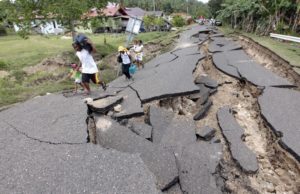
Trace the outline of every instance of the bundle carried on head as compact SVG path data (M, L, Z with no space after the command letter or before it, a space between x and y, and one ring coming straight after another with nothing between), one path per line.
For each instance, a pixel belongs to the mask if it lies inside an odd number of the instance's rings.
M91 44L89 43L88 42L88 37L86 35L82 34L78 34L75 38L74 43L79 44L82 48L86 50L90 53L91 53L93 49Z

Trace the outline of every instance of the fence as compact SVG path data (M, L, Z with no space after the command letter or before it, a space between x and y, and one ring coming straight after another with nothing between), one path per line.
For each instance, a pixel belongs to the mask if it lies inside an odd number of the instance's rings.
M276 38L289 41L300 43L300 37L297 37L284 35L272 33L270 33L270 37Z

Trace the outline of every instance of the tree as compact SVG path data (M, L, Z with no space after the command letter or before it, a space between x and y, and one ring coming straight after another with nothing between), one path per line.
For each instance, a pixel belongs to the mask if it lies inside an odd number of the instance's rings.
M223 8L221 6L224 1L225 0L210 0L208 3L209 8L210 12L214 18L217 16L217 12Z
M157 26L159 30L159 32L164 25L164 21L163 18L159 17L156 17L154 21L156 27Z
M185 21L184 18L183 18L180 16L174 16L174 18L172 20L172 24L177 27L181 27L185 25Z
M154 24L155 18L155 16L153 15L148 15L147 17L146 15L143 19L144 24L145 28L149 31L150 30L153 25L154 27L155 22Z
M264 0L227 0L222 4L222 8L217 12L219 17L223 19L223 21L230 23L233 28L238 28L247 32L255 32L262 35L268 35L272 31L276 31L280 33L289 33L292 29L292 31L296 32L295 21L298 25L299 19L299 1L295 0L276 0L272 1Z
M163 4L163 11L167 14L171 14L173 12L173 8L170 2L166 2L168 3Z
M22 31L26 34L30 31L30 26L31 21L38 17L36 16L46 18L44 19L54 18L63 23L73 32L75 28L75 21L83 21L83 22L87 20L87 18L83 18L83 14L87 12L94 7L101 7L105 5L107 1L105 0L44 0L16 0L12 2L9 0L3 0L7 6L6 10L7 8L9 15L9 20L21 26Z
M197 16L198 9L204 6L205 5L201 2L197 0L148 0L142 0L144 1L138 0L128 0L124 1L126 7L135 7L137 6L145 10L152 11L154 6L153 5L154 2L156 11L163 11L167 14L170 14L176 12L186 12L188 6L189 14L193 16Z

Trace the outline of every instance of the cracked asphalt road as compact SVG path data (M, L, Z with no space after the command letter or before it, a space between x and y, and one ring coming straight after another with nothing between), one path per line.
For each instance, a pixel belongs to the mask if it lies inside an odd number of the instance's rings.
M224 115L221 110L218 116L225 119L219 119L219 131L208 140L196 138L197 125L210 114L215 102L211 101L211 97L221 84L207 77L214 88L206 87L205 83L194 83L202 77L194 77L193 73L200 67L199 62L210 59L206 54L200 53L199 47L211 37L211 54L215 67L239 80L245 81L253 86L264 90L259 101L265 121L276 131L282 131L281 146L297 160L299 156L299 143L295 142L300 133L297 116L300 112L299 104L294 97L299 95L298 90L293 90L294 84L254 63L251 58L244 54L237 42L233 42L222 37L213 37L213 33L220 36L216 30L206 26L194 25L180 36L177 47L172 51L162 54L145 64L145 69L138 71L133 82L120 77L109 84L107 91L94 91L92 97L100 103L99 96L117 96L123 98L120 112L113 111L113 106L99 114L94 106L93 117L89 117L88 122L95 122L96 132L97 145L86 143L87 134L86 129L87 107L82 96L65 97L61 94L52 94L35 98L0 112L0 193L150 193L220 193L228 191L230 178L225 178L224 171L230 171L220 160L229 157L233 167L238 164L252 173L261 173L260 160L256 161L257 155L245 145L243 127L237 124L235 115ZM145 126L148 134L138 133L130 123L140 127ZM182 97L181 104L171 105L167 102ZM198 111L204 114L199 121L194 121L193 117ZM266 191L247 183L251 191ZM248 180L250 175L245 172L239 179ZM205 102L211 102L210 107L205 107ZM246 160L247 156L251 155L251 160ZM279 110L284 110L285 114L281 114ZM217 123L217 118L215 114L213 118ZM292 169L295 175L299 172ZM241 147L248 151L243 152ZM288 87L283 89L275 87ZM193 96L192 99L184 99ZM187 107L191 109L182 110ZM288 122L277 122L281 120Z

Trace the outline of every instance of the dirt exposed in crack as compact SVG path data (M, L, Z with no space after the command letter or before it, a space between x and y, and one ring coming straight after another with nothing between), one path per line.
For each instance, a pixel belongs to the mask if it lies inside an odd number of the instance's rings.
M213 101L213 105L209 110L206 117L196 122L196 126L199 128L207 125L217 129L217 136L221 141L224 146L223 157L218 168L219 176L225 179L225 184L222 192L237 193L300 193L300 165L289 153L282 149L278 143L278 139L268 126L261 116L257 98L263 92L254 86L248 83L243 83L221 72L213 65L211 56L208 52L208 41L201 48L201 52L206 55L205 59L199 62L193 74L194 78L203 75L207 75L219 83L218 92L209 97ZM244 130L244 135L243 140L248 147L256 154L259 167L259 169L256 173L252 174L247 173L241 170L239 166L234 162L230 153L229 148L221 132L216 116L218 109L228 104L236 112L235 117L237 121ZM184 115L192 119L199 109L199 105L186 97L178 97L159 101L159 105L171 110L180 115ZM290 78L289 81L296 84L297 80ZM273 68L274 72L279 69ZM290 77L288 74L286 77Z

